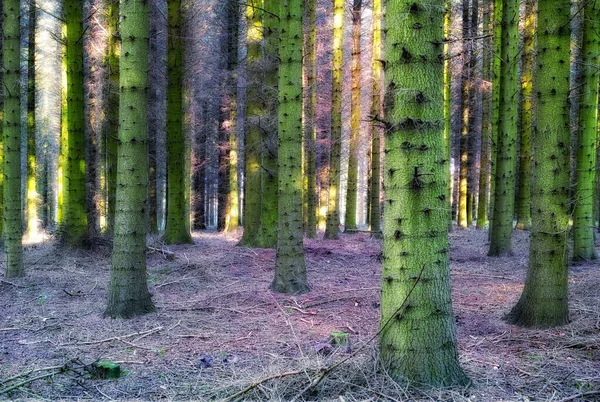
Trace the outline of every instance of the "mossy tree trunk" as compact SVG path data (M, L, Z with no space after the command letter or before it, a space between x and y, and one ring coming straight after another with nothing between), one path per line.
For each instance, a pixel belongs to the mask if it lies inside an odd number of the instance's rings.
M339 239L339 234L340 217L339 208L339 195L341 167L341 122L342 100L342 74L343 52L343 30L344 0L334 0L333 46L332 87L331 126L330 150L329 173L329 183L328 206L326 221L325 239Z
M28 76L27 119L28 130L27 145L27 171L27 237L32 238L38 234L38 196L36 182L36 118L35 111L36 93L35 58L36 46L35 39L37 15L35 0L29 0L29 18L28 51Z
M361 99L360 95L361 89L361 28L362 0L353 0L352 13L352 57L351 76L352 84L351 91L351 112L350 135L346 204L345 219L345 230L353 230L357 229L357 203L358 181L358 158L359 140L361 124L360 107Z
M305 233L308 238L315 238L317 226L317 195L316 191L317 187L316 176L316 104L317 100L316 95L316 4L315 0L308 0L305 5L305 15L304 24L306 28L304 35L304 61L303 65L305 78L304 99L304 118L303 122L304 132L304 147L306 186L306 191L304 196L306 200Z
M66 244L73 246L79 246L88 240L88 231L86 201L86 173L84 122L83 51L83 17L81 0L65 0L64 4L66 27L66 52L65 56L67 85L66 99L67 103L66 119L68 135L66 152L64 164L63 187L63 213L61 225L61 235Z
M598 97L600 57L600 0L588 0L585 6L583 14L582 49L583 86L580 99L578 141L576 169L576 181L573 218L573 260L592 260L598 257L595 249L594 226L594 188L596 184L596 148L599 134L598 129Z
M492 77L491 70L491 42L490 38L485 38L482 50L483 54L483 68L482 77L483 81L482 90L482 119L481 150L479 176L479 186L478 193L479 197L477 215L477 228L482 229L486 227L488 220L489 188L490 182L490 157L492 141L491 134L491 81ZM490 35L491 29L491 3L487 2L484 6L483 15L483 36Z
M393 379L428 385L441 386L466 383L467 379L458 362L454 317L451 304L448 247L447 188L448 184L447 163L445 156L443 108L443 1L389 0L387 4L386 25L386 102L386 119L388 127L385 148L386 155L384 179L386 194L384 225L381 318L382 330L380 344L382 362Z
M532 187L532 224L528 271L523 292L518 302L507 317L508 322L521 326L541 328L552 327L568 323L568 265L570 153L569 108L570 41L570 0L557 0L552 2L539 1L538 6L537 68L534 75L534 85L537 94L536 125L532 143L534 159Z
M370 213L369 221L372 234L377 237L381 235L381 207L380 200L381 184L380 180L381 170L381 138L382 128L380 122L383 118L382 101L381 97L383 73L382 58L383 58L382 43L383 7L382 0L373 0L373 52L372 59L373 89L371 104L371 114L372 118L371 125L372 140L371 147L371 175L370 184L371 188Z
M516 181L517 135L517 120L518 112L517 105L518 83L517 68L518 46L518 22L519 0L496 0L494 14L495 24L501 23L501 42L500 55L496 54L501 60L500 75L493 90L498 92L498 104L493 106L499 108L496 122L498 133L496 146L495 171L494 203L493 222L490 229L490 243L489 256L500 256L512 254L512 239ZM500 7L499 1L504 2ZM501 10L502 16L498 15Z
M188 209L186 205L186 184L187 179L185 161L186 143L183 128L183 57L182 34L183 13L181 0L168 0L168 55L167 60L168 66L167 113L167 210L166 225L163 238L166 244L180 244L193 243L190 232L190 221L188 215Z
M249 247L256 247L261 215L261 162L260 158L261 152L261 139L260 116L262 108L260 94L261 86L260 69L262 49L263 30L262 23L262 2L258 0L250 0L246 8L247 32L247 47L246 70L247 77L246 96L245 147L244 145L245 157L244 202L243 213L243 219L244 231L240 244Z
M3 52L4 72L4 110L3 133L4 201L4 220L5 278L24 276L22 243L21 174L21 148L20 91L20 6L18 0L4 0Z
M515 210L517 222L516 228L522 230L528 230L531 226L531 156L531 145L533 129L533 77L535 42L535 34L536 0L527 0L525 7L525 25L523 33L522 66L521 64L521 96L520 127L520 140L518 189Z
M297 79L302 75L302 28L303 0L283 0L279 11L281 28L280 32L281 38L279 55L281 62L279 73L279 145L278 154L279 174L278 209L279 213L278 222L276 263L274 280L271 285L272 290L288 294L300 294L309 291L306 274L303 246L303 221L302 217L303 199L302 156L302 80Z
M262 115L260 119L261 133L261 159L260 224L257 237L257 246L267 248L273 248L277 245L278 190L277 139L278 135L277 116L278 107L277 100L278 96L279 42L279 0L263 0L263 27L264 55L262 61L263 87L261 94L263 105Z
M105 157L106 207L106 223L107 233L113 233L115 216L117 156L118 154L118 146L117 142L118 136L119 88L119 60L120 48L119 25L119 0L107 0L108 39L107 48L108 82L108 90L106 108Z
M154 311L154 306L147 288L146 265L146 213L148 174L147 147L147 107L149 23L148 18L148 2L144 0L121 0L120 7L121 21L122 55L120 59L120 70L119 143L118 152L116 208L111 276L109 288L108 306L103 315L114 318L128 318Z

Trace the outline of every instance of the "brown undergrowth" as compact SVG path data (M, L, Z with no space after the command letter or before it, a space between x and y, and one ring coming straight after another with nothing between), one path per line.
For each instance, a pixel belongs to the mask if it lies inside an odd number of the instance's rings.
M471 230L451 232L453 295L462 365L474 383L470 387L446 390L423 390L403 384L395 384L377 367L377 342L367 342L377 333L379 316L380 243L364 234L343 235L340 241L306 241L306 258L312 292L295 298L270 293L269 289L274 263L274 250L236 247L239 237L206 232L194 234L195 244L169 247L176 257L161 254L161 245L153 244L149 256L149 284L158 312L126 321L103 319L110 263L108 250L59 250L51 240L27 246L25 257L28 277L0 284L0 392L25 382L0 396L9 399L222 400L239 395L239 399L266 400L454 400L459 401L600 400L600 266L592 262L571 267L570 286L571 323L563 328L542 331L526 330L504 324L502 317L518 299L526 270L528 233L515 232L515 256L504 258L487 258L487 233ZM111 380L92 379L85 368L97 360L117 361L125 371L125 376ZM341 346L328 346L331 332L347 332L351 343ZM346 358L336 369L323 372Z

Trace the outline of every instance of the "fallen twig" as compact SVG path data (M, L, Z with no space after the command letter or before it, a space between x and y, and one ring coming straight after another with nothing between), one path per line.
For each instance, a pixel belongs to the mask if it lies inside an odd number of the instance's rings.
M24 377L37 372L61 369L65 367L65 365L62 365L58 366L54 366L41 368L37 369L33 369L28 371L3 380L0 380L0 385L2 385L19 378Z
M558 402L566 402L570 401L583 397L600 394L600 391L589 391L587 392L579 393L563 399Z
M149 246L147 246L147 248L150 252L154 252L162 254L165 259L170 260L174 260L175 258L175 253L171 251L164 248L157 248Z
M25 380L7 388L0 390L0 394L8 393L9 392L18 388L22 387L22 386L35 381L41 379L53 376L60 373L60 371L56 371L54 372L41 375Z
M226 402L233 401L244 395L253 389L271 380L278 379L290 376L297 375L305 373L305 370L297 370L293 371L281 373L264 378L250 385L244 389L233 395L224 400Z
M62 344L58 346L74 346L85 345L98 344L113 341L117 341L138 335L139 337L135 339L138 340L153 333L158 332L164 328L160 326L153 329L144 332L138 333L134 333L126 335L109 338L104 339L95 341L90 341L74 343Z
M27 288L27 286L22 285L18 284L8 281L4 280L0 280L0 283L2 283L14 286L14 287L23 288Z

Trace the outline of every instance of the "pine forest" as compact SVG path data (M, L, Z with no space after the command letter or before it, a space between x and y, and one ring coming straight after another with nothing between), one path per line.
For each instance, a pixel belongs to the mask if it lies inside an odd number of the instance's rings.
M0 0L0 255L0 400L401 401L600 401L600 0Z

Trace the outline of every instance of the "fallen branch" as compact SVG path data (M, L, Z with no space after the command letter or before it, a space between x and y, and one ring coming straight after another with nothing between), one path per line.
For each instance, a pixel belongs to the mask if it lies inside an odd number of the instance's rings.
M27 288L27 286L21 285L8 281L4 280L0 280L0 283L2 283L14 286L14 287L23 288Z
M11 328L0 328L0 332L6 332L10 331L23 330L23 328L13 327Z
M150 252L154 252L162 254L165 259L170 260L174 260L175 258L175 253L169 250L162 248L157 248L149 246L147 246L147 248Z
M578 399L579 398L593 395L597 395L600 394L600 391L589 391L587 392L579 393L563 399L558 402L567 402Z
M65 344L61 344L58 346L72 346L87 345L98 344L113 341L120 341L120 340L135 336L137 335L139 337L135 340L138 340L153 333L158 332L164 328L160 326L153 329L143 332L134 333L126 335L109 338L104 339L95 341L90 341L74 343Z
M2 394L7 393L23 386L27 384L35 381L41 379L53 376L60 373L62 371L56 371L54 372L41 375L28 379L9 387L2 390L0 390L0 394Z
M296 370L298 371L293 371L281 373L264 378L250 385L244 389L233 395L223 401L227 402L233 401L244 395L255 388L269 381L286 377L305 373L305 370Z
M2 385L19 378L24 377L37 372L44 371L62 369L66 366L65 365L62 365L58 366L54 366L41 368L37 369L33 369L28 371L3 380L0 380L0 385Z

